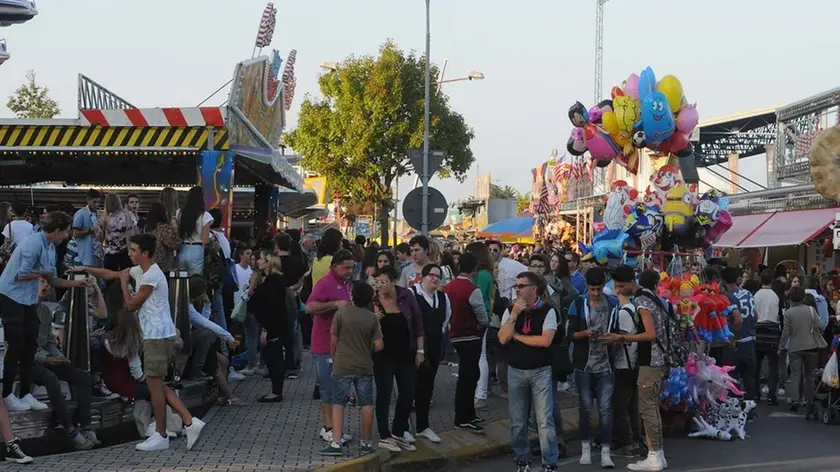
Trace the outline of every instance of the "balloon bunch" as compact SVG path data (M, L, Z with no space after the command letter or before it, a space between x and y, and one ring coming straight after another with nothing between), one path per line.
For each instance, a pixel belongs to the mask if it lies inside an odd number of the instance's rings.
M686 364L688 375L694 378L692 395L696 404L712 404L724 401L730 393L740 397L745 393L737 388L736 383L737 381L728 374L736 368L732 366L717 366L714 359L708 356L691 353Z
M688 373L685 367L672 367L669 372L669 376L663 381L660 392L660 398L664 404L670 408L677 407L681 409L686 409L693 408L695 404L691 389L691 381Z
M594 259L599 265L613 266L621 263L626 249L633 249L638 247L638 241L634 240L628 232L624 230L626 218L636 204L638 192L625 181L619 180L612 183L610 192L606 198L602 222L593 225L596 232L591 247L579 242L580 248L584 261ZM628 259L626 263L633 265L636 261Z
M679 156L690 155L693 151L689 138L699 122L699 115L695 104L688 104L678 77L667 75L658 80L650 67L646 67L639 75L633 73L619 86L612 87L611 99L604 100L588 110L581 102L576 102L569 110L568 115L574 127L567 143L567 150L574 155L581 155L588 151L598 166L605 166L615 159L633 173L637 170L634 157L636 149L646 147L658 153L674 153Z

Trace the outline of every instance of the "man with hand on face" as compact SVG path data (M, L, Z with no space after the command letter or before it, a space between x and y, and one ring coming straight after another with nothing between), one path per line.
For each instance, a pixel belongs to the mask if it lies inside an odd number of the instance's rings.
M504 312L499 337L500 344L507 346L508 364L509 411L511 424L511 440L518 472L530 472L528 433L528 421L530 414L530 405L534 404L542 455L542 471L553 471L557 469L558 449L555 425L555 400L552 367L553 357L551 347L557 328L557 314L550 304L546 303L547 285L543 278L532 272L523 272L518 275L514 288L517 296L510 310Z

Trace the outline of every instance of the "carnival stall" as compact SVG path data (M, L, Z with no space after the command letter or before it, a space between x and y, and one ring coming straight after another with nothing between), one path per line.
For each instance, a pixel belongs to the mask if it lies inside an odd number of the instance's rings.
M577 247L577 241L591 241L591 235L589 230L594 212L594 200L580 197L592 195L592 174L591 161L581 156L564 155L544 163L532 170L532 181L531 202L526 212L534 218L533 239L549 247Z
M480 238L493 239L506 243L534 244L533 233L535 219L530 216L519 216L494 223L476 232L476 237Z

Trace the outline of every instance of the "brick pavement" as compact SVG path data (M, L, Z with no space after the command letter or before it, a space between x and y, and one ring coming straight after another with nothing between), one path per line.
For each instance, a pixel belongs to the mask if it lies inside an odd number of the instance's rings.
M287 381L285 399L282 404L256 404L256 399L270 391L270 381L252 377L236 386L236 395L249 402L249 406L214 408L204 417L208 423L193 451L185 452L185 439L173 440L170 451L147 453L135 451L133 443L102 449L36 458L35 463L28 466L20 466L6 463L0 466L0 470L38 472L72 471L77 472L98 472L195 471L218 472L227 471L310 470L358 457L358 441L360 430L359 409L349 407L346 424L354 438L346 456L342 458L320 456L317 452L323 445L317 434L321 426L319 404L311 399L316 378L310 357L306 356L304 371L298 379ZM438 374L430 420L432 428L439 432L452 429L452 419L456 368L442 365ZM487 410L480 413L490 422L507 417L507 402L491 396Z

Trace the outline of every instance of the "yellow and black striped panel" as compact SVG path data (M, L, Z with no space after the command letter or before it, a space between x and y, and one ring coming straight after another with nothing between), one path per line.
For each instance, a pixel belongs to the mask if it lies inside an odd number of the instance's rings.
M190 148L201 149L206 147L210 129L202 127L125 127L22 125L0 125L0 147L24 150L37 147L63 148L78 147L100 148L104 147L115 148L125 147L138 148ZM214 129L215 150L229 150L228 132L226 129Z

